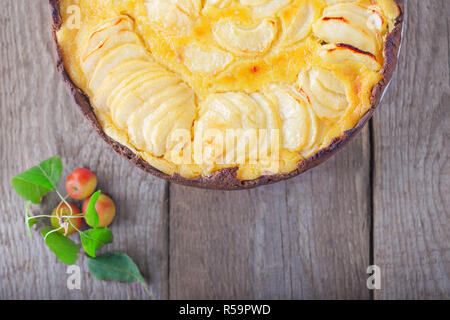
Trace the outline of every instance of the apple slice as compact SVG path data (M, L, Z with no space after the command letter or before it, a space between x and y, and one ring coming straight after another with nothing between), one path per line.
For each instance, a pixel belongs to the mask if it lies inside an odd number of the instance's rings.
M111 112L112 119L118 127L124 129L126 126L126 122L131 113L146 101L139 93L152 83L153 79L158 78L147 69L143 69L131 75L120 84L113 92L108 100L108 104ZM147 93L144 90L144 95Z
M305 97L308 102L312 107L319 118L325 121L334 121L340 117L349 105L344 84L337 79L331 71L329 71L313 67L311 70L304 70L299 74L298 83L299 90Z
M368 35L362 30L350 25L347 20L343 21L337 20L321 20L313 25L313 29L316 36L328 43L344 43L352 45L360 50L369 52L373 54L377 53L377 46L374 38Z
M102 58L100 60L96 67L94 72L89 82L89 87L94 94L97 92L102 83L108 75L111 70L129 60L136 59L148 59L149 55L145 48L142 46L134 44L124 44L112 50L108 53Z
M198 44L189 44L183 51L182 55L182 59L185 65L191 72L195 73L199 73L210 74L214 75L224 70L228 65L232 63L234 59L233 55L227 52L215 47L203 47Z
M121 30L125 30L132 31L134 27L134 23L132 19L126 15L122 15L106 21L102 21L99 25L95 26L88 36L87 40L87 44L82 53L83 58L100 47L101 47L104 42L116 34Z
M277 22L273 19L265 19L260 23L258 25L244 28L240 26L234 21L227 19L221 19L215 26L213 32L216 40L222 48L223 48L238 55L253 55L262 54L269 50L277 34Z
M145 4L148 17L153 26L162 31L169 31L182 34L187 34L193 29L194 21L198 16L202 7L201 0L145 0Z
M291 45L300 41L306 38L311 32L313 23L317 13L316 14L317 9L314 8L310 2L304 2L295 9L294 13L292 15L292 8L286 9L285 13L282 20L283 24L284 34L284 41L286 45ZM289 19L284 18L289 16Z
M133 73L132 73L119 84L111 93L107 100L107 104L112 108L112 112L114 113L114 106L115 106L125 100L127 96L135 90L145 82L149 81L163 77L167 75L157 64L153 63L152 64Z
M133 32L126 30L120 30L110 37L106 39L99 47L92 51L87 55L83 58L82 65L83 70L86 75L90 76L93 72L100 59L113 49L121 45L128 43L142 45L140 38Z
M343 3L328 7L324 11L324 16L329 17L343 17L348 20L352 24L365 31L375 36L382 31L384 20L380 14L376 10L354 3Z
M250 95L239 92L213 93L200 103L198 116L194 126L194 160L199 163L213 164L220 160L227 164L235 164L240 161L249 159L256 160L255 155L264 154L269 150L272 130L280 130L280 123L275 104L261 94L257 93ZM265 131L267 135L262 135L259 140L260 129ZM238 151L248 150L244 155ZM259 139L252 142L252 137ZM220 154L215 154L220 149Z
M302 151L302 155L309 153L317 142L319 130L319 121L316 115L310 106L296 90L288 85L282 84L271 84L266 94L274 99L279 108L280 115L282 123L282 127L283 147L291 151Z
M350 62L359 64L363 65L367 68L374 71L378 71L381 69L381 65L373 54L366 52L360 50L356 48L349 45L343 44L329 44L323 46L319 49L318 53L324 62L334 65L338 65L346 62Z
M257 92L258 93L253 93L249 96L256 101L259 107L259 112L263 113L265 117L265 126L264 130L258 132L258 138L257 149L253 151L255 157L256 155L260 159L266 158L271 152L273 130L278 131L278 138L282 136L281 129L282 129L281 124L280 116L278 110L278 106L275 101L271 100L261 93ZM280 139L277 144L273 146L278 149L276 152L280 152L279 148L281 143Z
M335 78L331 71L327 71L322 69L317 68L313 68L309 73L310 83L310 88L312 95L322 102L323 104L336 111L340 111L344 109L348 106L348 102L346 96L345 88L343 84L339 80Z
M339 3L347 3L354 2L352 3L359 1L357 0L325 0L325 4L328 6Z
M275 16L279 10L286 6L292 2L292 0L240 0L240 3L244 5L252 7L252 16L256 18L271 17Z
M378 23L373 23L373 19L382 19L382 17L373 10L361 6L355 3L339 3L328 7L324 10L322 18L313 24L313 31L316 36L329 43L343 43L348 44L362 51L369 52L373 54L377 54L380 47L380 39L379 35L381 30L374 29L373 25L378 25L378 28L382 28L384 22Z
M146 117L142 127L147 148L151 153L157 156L162 156L166 152L168 145L168 137L173 127L176 125L180 128L186 129L189 132L195 117L195 104L193 92L186 86L178 85L184 87L184 91L172 96L169 100L164 101L160 106Z
M208 9L208 7L215 7L223 9L224 8L228 7L234 0L205 0L204 3L204 10Z
M180 99L179 101L173 101L177 106L176 108L167 110L159 122L149 121L147 126L143 130L146 137L147 145L151 145L150 149L152 153L158 156L163 156L171 151L176 146L176 140L172 139L172 134L178 129L183 129L186 134L190 136L190 128L195 117L195 108L189 108L185 109L181 107L187 102Z
M142 128L143 128L145 119L150 114L162 104L166 101L170 100L173 97L185 93L185 86L179 83L170 83L168 78L167 80L160 81L152 86L152 93L142 106L136 109L131 115L128 120L127 125L129 131L130 139L135 143L138 148L145 149L146 144Z
M151 66L152 62L148 60L131 60L127 62L120 65L116 68L111 71L110 75L102 84L96 93L93 99L94 105L102 109L107 108L107 100L112 94L116 88L120 87L122 83L132 75L138 72Z
M141 80L148 80L150 72L154 64L151 65L135 71L135 72L128 74L116 87L112 89L106 101L107 104L113 116L114 116L118 105L119 104L126 99L129 94L137 87L141 85Z
M125 128L130 115L138 108L142 106L151 95L155 86L160 82L164 81L166 79L168 84L178 83L178 80L174 77L163 73L157 74L150 72L141 77L136 79L122 91L122 94L117 96L114 102L111 106L112 114L113 119L119 128Z

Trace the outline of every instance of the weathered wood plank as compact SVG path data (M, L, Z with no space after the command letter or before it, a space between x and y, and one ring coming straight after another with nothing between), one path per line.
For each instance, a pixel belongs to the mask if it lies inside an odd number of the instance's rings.
M449 25L450 3L446 0L437 1L408 1L407 30L398 73L395 79L382 109L376 113L374 129L375 151L374 217L375 263L381 267L382 288L374 295L378 299L417 299L450 298L450 228L450 126Z
M366 299L370 297L366 285L365 271L369 263L369 174L370 152L368 135L366 131L335 157L312 171L290 181L249 191L228 192L206 191L171 185L170 202L170 298L217 299L229 298L236 299L298 299L353 298Z
M47 1L16 0L6 2L0 15L3 27L0 31L0 162L0 212L3 219L0 228L0 299L48 298L77 299L89 298L110 299L147 298L139 285L108 284L90 279L82 260L83 279L81 292L66 290L66 266L56 261L35 234L35 241L28 241L23 228L23 203L10 188L9 181L12 175L54 154L61 155L66 166L65 175L76 166L89 166L98 172L102 189L117 201L118 218L113 227L117 242L111 247L128 252L137 262L150 282L157 298L175 298L368 298L365 269L369 263L369 145L367 132L334 158L311 172L287 182L250 191L228 193L197 190L172 185L170 191L170 271L168 265L167 184L140 171L113 153L96 135L84 120L64 88L52 64L52 47L48 25ZM444 0L431 1L409 1L408 29L399 72L381 109L376 112L374 126L375 156L374 197L375 262L382 269L382 290L376 292L377 299L412 298L448 298L450 294L449 220L450 204L447 195L450 189L449 147L449 20L450 4ZM57 199L49 197L41 209L50 209Z
M126 251L139 265L145 277L150 279L151 288L157 298L167 298L168 291L167 272L168 251L167 242L167 183L146 174L116 155L96 134L84 119L64 87L53 63L53 49L50 35L48 1L15 0L3 2L0 17L2 24L0 32L1 69L0 80L0 190L2 197L0 204L1 219L0 228L0 299L147 299L146 294L138 284L133 285L100 282L92 279L88 272L84 260L77 263L82 269L82 291L69 291L66 286L66 266L55 259L35 232L33 242L27 238L23 223L24 203L14 192L10 186L11 176L55 154L62 156L65 167L63 177L78 166L87 166L96 171L100 181L100 187L116 201L118 212L117 219L112 226L116 242L108 248ZM41 210L49 210L57 203L56 198L48 198Z

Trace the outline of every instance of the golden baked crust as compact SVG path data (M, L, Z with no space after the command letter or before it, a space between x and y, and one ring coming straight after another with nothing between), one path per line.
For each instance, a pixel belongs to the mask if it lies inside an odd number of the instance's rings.
M372 37L349 39L348 43L340 42L335 34L328 35L328 23L333 23L331 27L335 29L350 19L359 19L352 10L359 10L367 1L312 0L286 1L285 7L281 6L279 20L274 19L262 10L251 11L258 16L257 24L249 24L243 27L222 19L228 16L219 10L221 19L213 19L215 25L207 28L212 30L210 37L214 37L219 51L238 61L225 63L226 72L210 66L206 70L201 70L201 63L190 63L186 61L203 55L194 47L194 54L189 54L190 47L186 46L181 50L173 50L177 59L188 71L182 77L188 86L177 80L173 80L166 69L158 69L159 60L149 68L169 79L167 83L176 86L176 90L167 92L183 92L183 106L193 105L186 117L192 117L198 126L217 127L216 112L233 112L243 105L247 107L241 113L252 110L246 119L255 114L270 114L264 120L263 129L280 121L279 113L283 111L274 102L283 100L286 107L290 102L293 107L285 111L284 122L275 127L283 132L284 127L297 132L302 139L281 139L283 146L281 158L287 157L287 165L278 167L278 171L268 173L261 169L261 165L244 166L235 164L200 166L196 162L182 169L165 167L165 150L157 149L158 145L147 145L143 147L152 149L152 157L156 154L159 158L152 159L136 149L136 145L117 133L116 127L112 133L97 103L92 109L91 102L95 94L80 82L67 60L67 46L56 33L61 30L63 20L60 15L60 1L50 0L53 11L53 25L59 60L58 65L83 111L103 138L117 151L145 170L164 178L180 183L200 187L222 189L241 189L269 183L292 177L322 162L349 140L371 116L396 65L396 58L401 37L403 2L397 0L398 10L394 16L392 8L386 9L394 0L369 1L380 6L370 8L380 20L375 19L372 23L379 26L383 33L377 34L382 40L374 41ZM326 134L314 134L318 139L304 137L313 136L310 131L299 131L295 121L315 121L319 123L333 123L325 128ZM300 15L300 21L313 20L310 29L303 27L288 28L286 21L292 21L292 12L305 5L315 13ZM291 68L288 72L265 72L266 66L276 61L282 70L286 61ZM287 31L277 37L266 36L277 32L257 31L266 28L270 29L277 23ZM269 11L274 9L261 3L271 4L272 0L252 1L240 0L256 8L265 7ZM169 51L165 48L156 48L154 44L149 46L154 55L167 57ZM183 75L183 70L168 58L169 70ZM245 84L246 75L241 72L260 73L251 82ZM249 38L242 43L228 36L235 33ZM301 58L299 63L293 63L282 54L286 50L294 58ZM119 14L118 24L124 24L120 29L126 29L127 17ZM344 65L351 81L342 86L339 82L345 82L347 78L340 65ZM168 35L165 28L165 37L175 37L172 45L181 39L180 35ZM294 86L288 79L293 76L288 73L299 74ZM92 29L91 35L98 30L98 22ZM322 91L318 83L333 92ZM311 9L311 4L320 5L316 11ZM105 17L101 22L110 22L112 17ZM181 40L191 45L195 39ZM296 108L302 109L296 114L289 111ZM153 122L146 132L158 126ZM188 127L189 119L180 124ZM93 87L96 91L100 85L93 83ZM164 38L158 38L157 44L163 42ZM358 60L349 67L351 59ZM357 77L365 78L355 84ZM330 63L339 66L332 70ZM355 72L355 64L362 72ZM206 113L208 121L201 121ZM390 14L381 13L381 7ZM205 78L205 72L214 74ZM132 52L140 51L133 46ZM284 1L276 1L280 6ZM203 76L207 81L199 81ZM296 35L287 37L286 33ZM192 100L201 100L198 104ZM358 99L353 102L347 102L352 99ZM218 3L224 7L228 4ZM164 26L171 27L170 22ZM221 122L220 126L229 124ZM204 48L204 43L198 47ZM236 85L243 90L237 90Z

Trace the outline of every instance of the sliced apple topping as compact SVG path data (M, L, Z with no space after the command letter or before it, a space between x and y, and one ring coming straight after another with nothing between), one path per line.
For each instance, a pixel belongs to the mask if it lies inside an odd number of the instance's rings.
M68 72L87 95L106 134L129 148L151 165L168 174L179 174L190 178L205 177L224 168L237 168L237 177L242 180L250 180L273 173L289 173L297 169L301 159L309 158L351 129L371 106L371 94L375 85L382 79L383 45L386 33L396 24L395 19L400 13L394 0L142 0L138 1L92 0L83 9L83 23L80 29L67 31L64 20L57 40L63 42L62 53L67 54ZM119 11L116 17L100 20L105 16L109 16Z
M350 2L348 3L338 3L325 8L322 18L313 24L313 31L316 36L328 43L343 43L348 44L362 51L370 52L376 56L381 48L381 35L384 24L382 16L376 10L364 7L356 3Z
M97 49L91 52L87 55L85 57L82 65L85 73L87 74L91 74L100 59L104 54L106 52L120 45L127 43L137 44L140 45L141 41L137 35L133 32L126 30L119 30L116 34L108 39Z
M193 91L189 88L174 74L168 71L156 63L139 38L131 29L132 24L124 24L125 18L116 24L117 19L109 21L94 29L91 33L82 67L88 80L88 85L93 94L93 102L96 108L108 112L113 123L118 129L127 130L131 141L136 148L147 151L158 157L163 156L175 146L170 138L173 128L181 128L190 133L195 116L195 100ZM122 24L121 28L115 27Z
M162 156L173 148L175 144L174 140L170 138L171 133L176 129L182 129L189 134L195 117L195 101L193 91L182 83L171 83L169 78L157 85L152 85L151 95L139 109L129 118L128 125L130 137L137 147L146 150L157 156Z
M352 2L354 3L358 1L359 0L325 0L325 4L328 6L339 3L348 3Z
M110 76L105 79L95 94L93 100L95 106L102 109L106 110L107 106L107 99L111 96L113 91L120 87L120 85L129 81L130 77L134 76L143 70L148 68L152 66L153 62L146 60L130 60L120 65L114 69L110 72Z
M295 8L292 13L292 8L287 8L282 16L282 20L284 33L283 38L285 45L291 45L296 43L306 38L311 32L313 23L317 13L317 7L312 6L311 2L303 1L299 6Z
M142 106L150 97L151 94L156 90L160 89L159 84L164 82L164 85L178 83L179 80L156 66L148 68L132 75L124 82L112 92L108 100L111 111L112 118L119 128L123 129L127 127L127 122L132 113Z
M205 0L204 3L204 8L206 9L209 7L225 8L229 6L234 0Z
M181 58L183 62L188 69L192 72L197 73L210 74L214 75L224 70L234 59L232 54L213 46L202 46L199 44L191 44L184 48Z
M317 144L319 135L319 120L318 118L306 99L293 87L286 84L272 84L265 92L267 96L274 100L275 104L279 106L279 111L282 124L282 129L283 147L291 151L299 151L304 156L308 156Z
M349 45L343 44L329 44L321 47L318 53L324 62L335 65L347 62L357 63L363 65L369 69L374 71L378 71L381 69L381 65L373 54L366 52L360 50Z
M122 16L115 17L106 21L103 21L96 26L89 32L86 44L81 56L83 60L93 52L97 50L103 46L108 40L117 35L120 31L125 30L133 30L134 24L133 20L129 16L121 15Z
M165 32L169 31L178 34L188 34L193 28L195 19L198 18L202 5L202 0L145 0L145 4L147 11L148 18L154 25L158 29Z
M176 76L165 70L155 63L155 64L143 70L136 76L130 76L115 89L108 100L113 121L121 129L127 129L131 141L136 148L148 151L156 156L162 156L174 146L168 137L174 128L182 128L189 132L195 116L195 103L193 91L180 81Z
M304 95L309 104L310 104L320 119L327 121L332 121L337 119L342 116L343 112L348 108L349 104L347 97L345 85L341 81L337 79L333 72L323 69L314 67L307 71L303 70L299 75L299 92Z
M171 134L175 132L176 129L182 129L187 133L191 133L190 129L193 123L195 116L195 105L194 96L191 89L182 84L178 86L184 89L184 90L163 103L152 113L147 117L144 123L143 130L147 146L157 155L163 156L167 150L172 150L177 141L171 138Z
M255 55L262 54L269 50L277 34L277 22L273 19L265 19L256 26L246 27L239 26L236 22L228 19L221 19L216 25L213 31L216 40L221 47L238 55Z
M252 10L253 15L255 18L268 17L272 17L276 15L278 11L292 2L292 0L239 0L242 5L250 6Z
M114 18L102 23L95 27L89 32L85 48L81 52L80 56L81 60L80 63L84 72L91 76L100 59L113 49L127 43L141 45L141 40L133 31L133 21L127 16L119 16L121 17Z
M131 44L127 43L115 48L110 51L103 57L99 60L89 81L89 87L94 94L99 88L108 75L111 70L129 60L136 59L152 59L146 49L141 45Z
M199 106L199 115L194 126L194 158L197 163L210 164L235 164L243 161L247 164L249 160L256 161L270 154L272 138L271 134L272 130L280 130L279 117L276 111L276 105L270 100L261 95L229 92L209 95Z

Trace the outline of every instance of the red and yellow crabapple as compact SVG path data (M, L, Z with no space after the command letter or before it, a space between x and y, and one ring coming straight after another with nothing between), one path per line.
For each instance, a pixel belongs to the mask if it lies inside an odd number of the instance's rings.
M66 189L69 196L73 198L78 200L85 199L90 196L91 196L95 189L98 181L96 175L91 171L87 169L83 168L78 168L71 173L66 180Z
M78 207L73 204L69 203L72 210L72 213L68 206L64 203L63 203L53 210L52 215L51 222L52 226L56 229L63 228L58 231L64 235L65 231L64 225L67 224L67 231L66 235L71 235L78 231L72 226L74 226L79 230L82 225L82 215ZM62 218L66 216L80 216L80 218Z
M116 210L115 204L111 198L103 194L101 194L98 199L95 205L95 208L98 214L99 218L99 223L98 227L105 227L109 226L112 222L115 216ZM89 198L84 201L82 208L82 213L86 213L90 198Z

